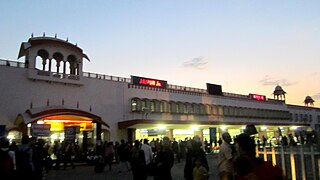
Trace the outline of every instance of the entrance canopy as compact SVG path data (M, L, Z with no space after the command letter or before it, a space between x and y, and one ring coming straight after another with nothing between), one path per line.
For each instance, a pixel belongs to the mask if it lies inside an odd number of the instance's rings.
M131 120L119 122L118 121L118 125L119 129L131 128L136 129L152 129L156 128L160 126L164 126L168 129L187 129L196 126L200 129L206 129L215 126L221 127L223 126L238 128L241 126L245 127L245 126L249 124L245 122L235 122L213 121L194 121L189 120L185 121L181 120L160 120L140 119L135 119ZM257 126L266 126L264 125L273 126L292 126L292 124L286 123L276 124L255 122L250 123L253 124ZM299 126L309 126L309 124L299 124Z
M88 112L77 109L68 108L64 106L53 106L49 107L35 108L29 109L24 113L19 114L16 119L15 124L15 125L19 126L22 124L26 124L34 122L39 120L43 120L54 121L54 120L67 121L73 122L78 121L91 121L95 123L98 123L105 126L105 127L110 128L110 126L106 123L98 116Z

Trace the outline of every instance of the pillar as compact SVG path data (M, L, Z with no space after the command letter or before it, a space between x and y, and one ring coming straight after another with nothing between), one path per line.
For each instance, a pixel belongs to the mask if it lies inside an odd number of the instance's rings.
M173 129L168 129L170 130L166 131L165 137L166 135L169 139L173 139Z
M83 152L87 152L88 148L88 132L87 131L83 131L83 141L81 142L83 142L82 146Z
M128 128L128 142L132 142L131 143L136 139L135 132L136 129L130 128Z
M102 128L101 123L96 123L96 142L101 142L101 136Z

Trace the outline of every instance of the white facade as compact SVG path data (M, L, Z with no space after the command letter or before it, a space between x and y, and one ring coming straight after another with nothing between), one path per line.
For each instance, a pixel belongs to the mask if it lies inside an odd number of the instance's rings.
M102 129L107 129L111 140L118 140L130 137L128 129L142 129L153 129L160 124L165 124L167 129L186 129L193 124L199 125L201 129L207 129L211 127L229 126L235 128L240 128L245 125L254 124L258 127L266 125L274 128L283 127L300 126L306 129L308 127L319 130L320 109L311 107L289 105L282 101L273 100L259 101L251 99L246 95L240 95L224 93L224 96L210 95L205 90L169 85L165 89L161 88L133 85L130 78L122 78L98 74L82 72L82 62L83 58L89 59L77 46L55 38L43 37L29 38L28 43L23 43L20 50L19 57L25 57L25 63L14 61L1 60L0 69L0 125L5 125L8 132L19 125L17 119L18 115L24 114L27 110L31 111L35 109L71 109L80 110L96 116L109 126L102 126ZM41 119L44 115L23 119L24 124ZM56 65L49 67L49 63L58 60L60 64L59 69ZM44 69L36 69L44 58L45 62ZM70 55L74 58L69 66L65 66ZM132 109L132 100L138 103L135 110ZM41 55L39 59L39 50Z

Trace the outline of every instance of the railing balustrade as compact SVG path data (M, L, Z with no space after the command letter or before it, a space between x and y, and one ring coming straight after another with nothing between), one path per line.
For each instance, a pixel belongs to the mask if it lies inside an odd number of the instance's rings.
M320 179L320 147L315 145L302 145L300 146L289 146L285 147L281 146L275 147L266 147L257 149L257 155L265 160L272 161L276 165L280 166L283 170L287 178L293 180L298 179L307 180L311 179L315 180Z

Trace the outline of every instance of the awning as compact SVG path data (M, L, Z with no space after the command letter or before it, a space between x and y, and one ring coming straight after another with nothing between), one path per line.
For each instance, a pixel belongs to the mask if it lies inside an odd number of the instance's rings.
M152 129L156 128L160 125L165 125L167 129L185 129L189 128L193 126L197 126L201 129L204 129L209 128L215 126L233 126L235 127L248 125L249 123L245 122L236 122L214 121L206 121L184 120L162 120L142 119L132 119L134 120L130 120L119 122L118 123L118 128L121 129L129 128L140 129ZM279 122L279 124L270 123L270 124L263 122L265 123L255 122L250 122L251 125L252 124L259 126L267 125L274 126L292 126L292 124L291 123L287 123ZM298 126L310 126L310 124L298 124Z
M70 118L79 116L80 117L88 118L92 120L93 122L102 124L104 126L108 128L110 128L110 126L102 120L102 118L89 112L77 109L68 108L63 106L52 106L50 107L35 108L29 109L24 113L18 114L17 119L16 117L15 125L20 125L21 123L26 124L36 121L43 118L53 116L66 115L70 117Z

